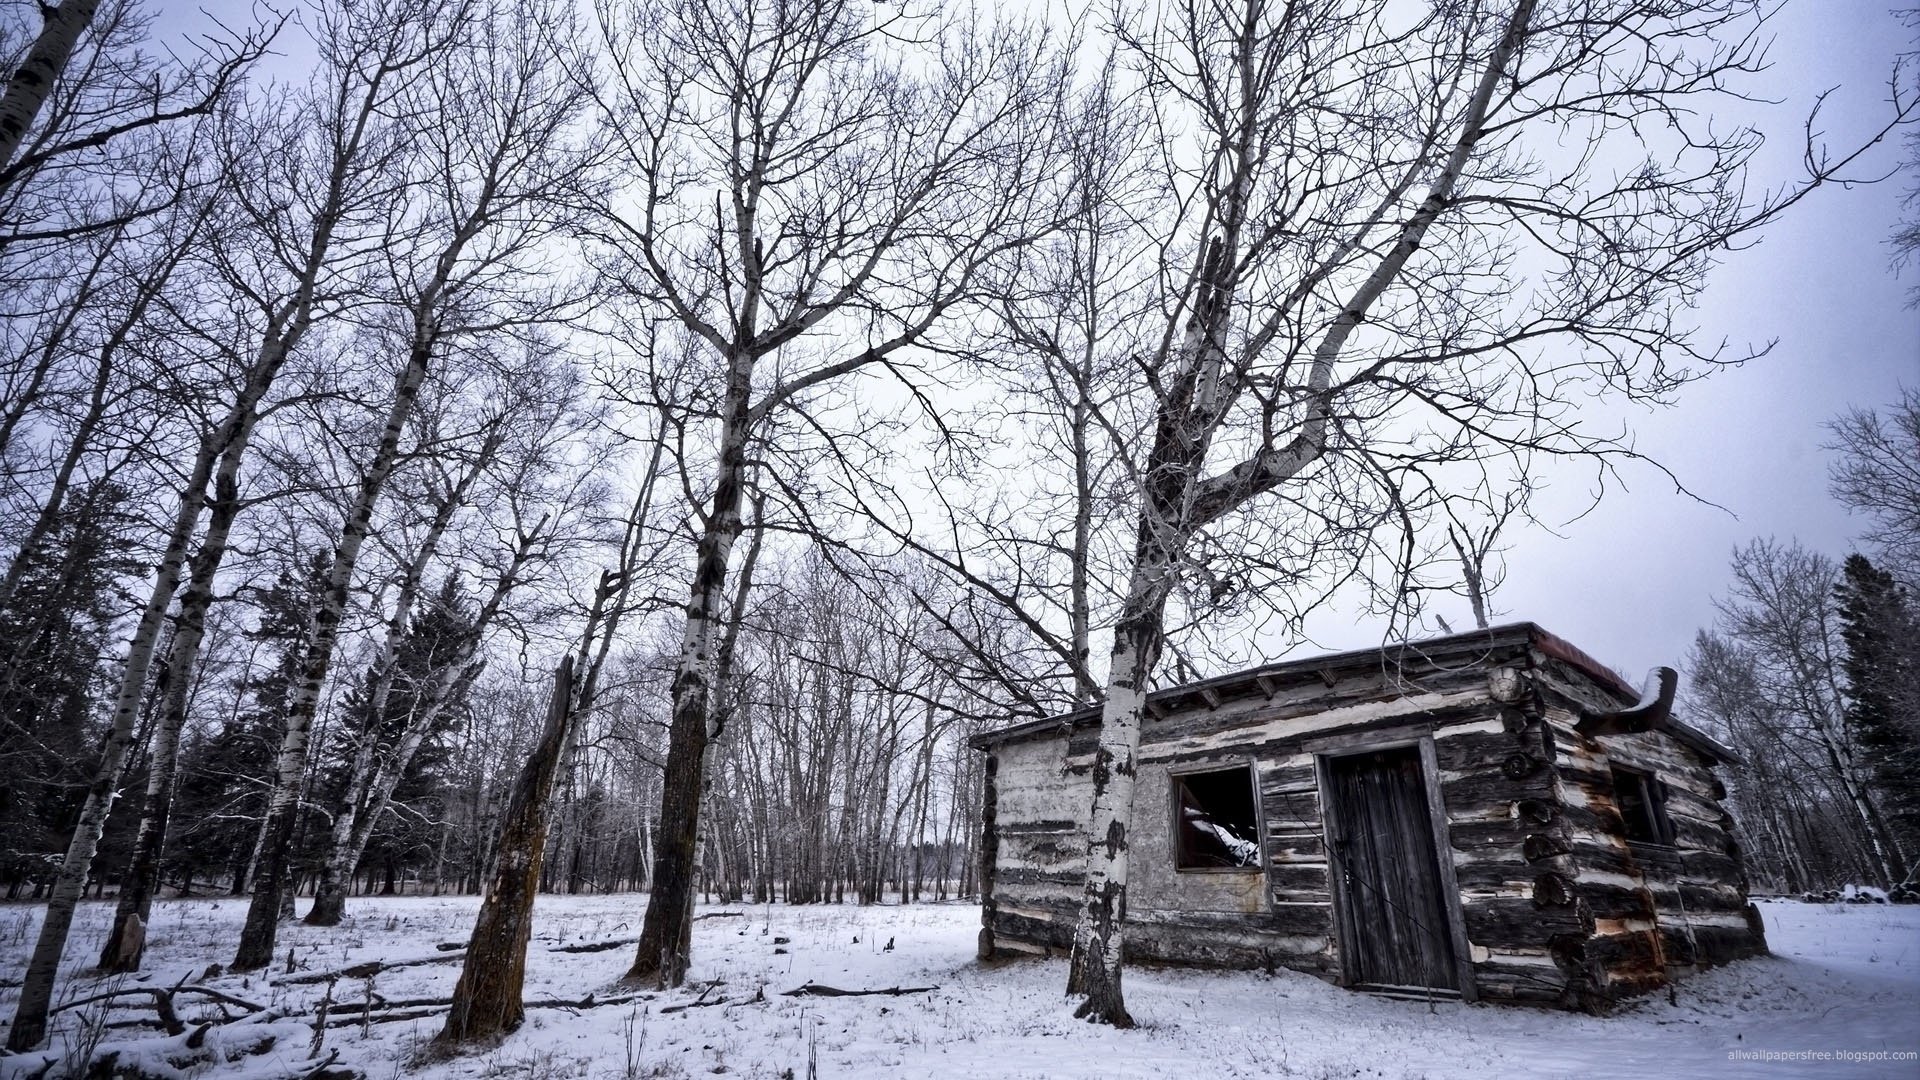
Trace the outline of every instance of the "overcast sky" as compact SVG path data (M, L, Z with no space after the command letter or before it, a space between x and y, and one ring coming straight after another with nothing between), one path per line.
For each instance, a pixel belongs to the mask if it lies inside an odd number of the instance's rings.
M1732 254L1711 278L1699 318L1706 337L1728 339L1730 355L1775 340L1772 354L1683 389L1676 408L1625 413L1641 451L1666 465L1711 507L1674 491L1672 483L1650 466L1626 471L1627 489L1612 488L1598 507L1575 522L1560 524L1590 503L1591 467L1553 470L1539 511L1559 532L1515 531L1507 540L1507 579L1492 601L1499 622L1530 618L1637 680L1653 664L1679 665L1697 629L1711 622L1731 549L1757 536L1792 537L1839 557L1860 527L1826 493L1825 423L1848 406L1880 407L1894 398L1900 384L1920 385L1920 313L1905 306L1907 288L1920 282L1920 270L1896 279L1887 243L1912 177L1903 175L1877 185L1818 190L1748 250ZM1798 176L1805 118L1819 92L1833 88L1819 125L1834 146L1853 143L1880 125L1888 111L1888 76L1899 53L1914 48L1914 33L1879 0L1790 0L1774 21L1773 65L1758 90L1778 102L1731 119L1758 126L1770 137L1754 186L1779 187ZM1290 654L1379 645L1385 626L1335 611L1308 624L1315 640ZM286 78L305 68L305 46L298 34L288 34L266 74ZM1906 155L1899 141L1889 141L1855 172L1876 175L1893 169ZM206 17L161 8L163 35ZM1472 625L1464 599L1437 608L1458 630ZM241 0L229 0L212 9L244 24Z
M1906 307L1906 288L1920 282L1920 267L1898 280L1890 268L1888 243L1913 177L1903 174L1883 184L1817 191L1751 249L1731 255L1711 278L1699 318L1703 329L1731 344L1777 342L1770 355L1686 388L1674 409L1628 414L1641 451L1670 467L1692 490L1725 510L1693 502L1650 467L1627 473L1631 490L1611 490L1597 509L1553 536L1537 529L1512 537L1505 585L1493 600L1501 621L1532 619L1637 680L1653 664L1679 665L1698 627L1711 623L1731 549L1757 536L1793 537L1838 557L1861 528L1826 492L1825 423L1848 406L1878 406L1893 400L1900 385L1920 385L1920 313ZM1833 87L1820 126L1835 146L1876 128L1888 109L1887 77L1898 54L1914 48L1914 34L1879 0L1792 0L1778 18L1763 92L1781 103L1755 111L1752 121L1770 136L1764 162L1774 187L1792 178L1804 140L1800 125L1818 93ZM1381 628L1329 617L1313 624L1317 644L1337 649L1378 644ZM1569 469L1555 476L1545 515L1585 505L1590 474ZM1863 174L1885 172L1903 160L1902 145L1880 146ZM1463 599L1439 610L1458 630L1473 625Z

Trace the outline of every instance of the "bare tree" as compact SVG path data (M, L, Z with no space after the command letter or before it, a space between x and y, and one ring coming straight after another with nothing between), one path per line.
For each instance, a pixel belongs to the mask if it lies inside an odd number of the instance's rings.
M607 136L620 150L632 189L606 217L607 242L621 255L618 271L636 299L661 311L697 355L698 393L686 414L710 434L713 470L691 484L697 542L679 661L649 904L632 976L681 978L687 960L679 946L691 908L700 794L708 746L721 731L710 699L733 547L742 530L741 505L754 445L772 421L833 384L871 370L897 373L904 355L978 298L1035 231L1033 194L1044 171L1045 134L1033 113L1048 78L1032 37L1007 31L989 32L846 0L657 3L639 0L600 7L608 63L597 77Z
M83 32L92 21L100 0L67 0L57 6L42 8L43 26L31 49L8 79L4 94L0 94L0 168L10 163L66 65Z
M533 286L543 241L561 225L554 212L572 198L588 159L567 138L581 101L564 79L549 76L550 49L562 36L536 8L522 5L487 13L460 5L431 4L423 9L391 12L381 29L425 59L419 76L397 88L394 107L407 121L397 164L425 171L419 200L387 243L393 281L395 332L387 339L401 356L377 441L359 468L357 489L339 532L313 623L302 679L290 701L264 855L235 963L241 969L262 966L271 955L315 711L331 665L354 571L388 480L401 460L401 441L428 373L463 336L561 319L566 301Z
M1157 166L1176 192L1179 214L1163 230L1163 332L1137 368L1153 395L1151 448L1139 467L1140 513L1124 601L1116 622L1093 778L1087 880L1068 989L1086 995L1079 1014L1095 1021L1130 1025L1121 990L1122 928L1139 723L1151 675L1164 647L1168 598L1218 555L1238 557L1262 542L1308 572L1351 566L1398 605L1411 539L1376 545L1371 533L1383 527L1409 537L1444 488L1426 480L1441 464L1544 452L1608 459L1630 448L1583 432L1569 411L1573 393L1664 399L1692 374L1677 358L1699 358L1677 304L1699 287L1717 249L1771 219L1853 160L1808 155L1813 174L1798 187L1748 203L1737 184L1758 141L1755 133L1710 131L1682 102L1724 92L1759 63L1747 31L1764 9L1739 0L1663 10L1611 0L1527 0L1402 12L1369 2L1311 8L1250 0L1227 7L1180 3L1155 22L1120 27L1161 129L1196 133L1166 147ZM1632 171L1597 166L1600 149L1650 122L1683 133ZM1286 512L1256 515L1251 507L1272 492ZM1903 97L1889 129L1916 108Z
M1920 390L1908 388L1884 410L1852 409L1829 424L1834 439L1828 446L1840 456L1830 469L1830 486L1836 498L1872 522L1861 538L1880 549L1886 562L1901 572L1910 585L1920 588Z
M1776 780L1788 786L1741 797L1766 811L1760 822L1786 838L1778 843L1782 850L1817 847L1816 834L1839 832L1859 858L1858 869L1884 887L1906 879L1910 858L1887 820L1858 731L1849 715L1844 667L1847 649L1833 596L1842 576L1832 560L1795 544L1760 539L1734 552L1730 593L1721 601L1718 634L1703 634L1695 650L1692 676L1699 696L1740 745L1755 747L1755 780ZM1819 817L1817 826L1798 819L1810 815Z

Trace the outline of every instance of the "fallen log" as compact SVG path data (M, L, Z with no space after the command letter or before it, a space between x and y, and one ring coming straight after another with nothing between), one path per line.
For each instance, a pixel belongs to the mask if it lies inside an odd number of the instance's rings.
M314 984L341 979L363 979L390 970L408 967L464 961L465 949L455 952L447 952L436 955L395 961L374 960L335 970L283 977L277 981L277 986Z
M333 1008L336 1014L327 1020L327 1027L343 1027L365 1023L377 1024L426 1019L445 1014L452 1005L450 999L406 999L373 1003L358 1003L336 1004ZM590 994L580 1000L554 999L527 1001L522 1004L524 1009L559 1009L576 1010L631 1003L638 1000L650 1000L656 995L649 993L629 993L600 998Z
M636 944L640 940L637 936L598 942L561 946L554 946L549 948L549 952L560 953L590 953L599 952Z
M784 992L782 996L807 996L830 997L861 996L897 996L930 992L938 989L938 986L906 987L899 987L850 990L809 982L793 990Z

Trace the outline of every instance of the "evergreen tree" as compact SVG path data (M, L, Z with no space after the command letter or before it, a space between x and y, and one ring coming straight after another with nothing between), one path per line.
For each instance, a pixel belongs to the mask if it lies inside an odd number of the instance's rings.
M371 666L346 697L343 709L346 722L336 726L324 780L333 804L349 796L352 766L359 740L371 737L376 743L375 761L391 758L414 718L433 704L426 699L445 668L459 663L464 641L474 632L472 607L450 575L436 595L421 602L394 656L395 671L383 705L374 716L373 690L383 673ZM443 774L450 754L445 739L463 721L465 685L455 686L455 698L441 706L431 728L394 787L387 809L376 824L360 861L363 867L380 867L390 892L404 870L422 868L434 857L445 800Z
M1920 625L1906 591L1889 572L1874 565L1866 556L1854 554L1847 557L1835 596L1846 654L1842 664L1848 723L1867 763L1888 827L1910 867L1920 855Z
M119 484L102 480L73 492L43 543L15 556L24 562L18 587L0 614L0 769L9 780L0 786L0 878L8 897L17 896L25 885L43 885L56 869L92 770L102 725L94 711L110 627L121 606L120 583L141 572L130 538L134 524L125 509L130 493Z
M250 707L224 720L216 730L193 732L182 747L175 815L177 826L169 837L166 875L181 880L214 874L229 879L232 893L244 891L257 840L258 824L264 812L291 687L298 674L316 574L311 564L303 569L283 569L271 586L254 594L258 623L246 635L264 655L267 664L248 673L240 695L251 700Z

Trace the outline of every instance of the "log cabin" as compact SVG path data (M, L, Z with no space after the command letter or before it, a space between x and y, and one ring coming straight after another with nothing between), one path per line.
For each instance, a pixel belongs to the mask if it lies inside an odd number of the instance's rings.
M1575 647L1529 622L1385 647L1283 662L1151 692L1142 724L1124 931L1127 960L1251 969L1289 967L1374 993L1542 1005L1597 1013L1705 967L1766 952L1763 923L1753 906L1717 769L1733 752L1673 714L1674 670L1658 667L1640 691ZM1082 890L1098 708L988 731L971 741L984 755L981 958L1069 950Z

